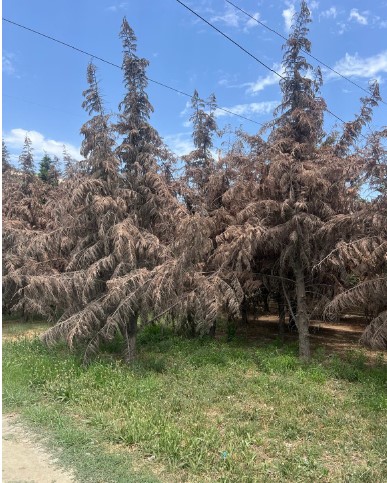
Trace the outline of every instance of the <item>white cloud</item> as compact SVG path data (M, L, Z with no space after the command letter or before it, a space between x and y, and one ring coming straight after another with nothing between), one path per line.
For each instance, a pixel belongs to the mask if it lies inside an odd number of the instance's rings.
M378 17L377 18L377 23L380 28L387 28L387 20L383 20Z
M366 25L368 24L368 20L367 18L368 12L362 12L362 14L359 13L358 9L352 9L348 18L349 21L353 20L362 25Z
M192 101L186 101L186 103L184 108L180 113L180 117L184 117L185 116L189 113L191 112L192 108Z
M345 32L347 31L348 27L346 23L342 22L338 22L337 25L339 27L338 34L341 35Z
M224 78L223 78L218 81L218 85L227 87L229 86L229 82L228 79Z
M2 71L7 74L10 75L14 75L16 71L14 63L15 55L11 53L4 52L2 56Z
M250 18L247 22L245 26L245 30L256 27L258 25L257 20L260 20L260 14L259 12L255 12L252 16L254 18Z
M58 141L46 138L44 135L36 131L28 131L19 127L8 132L3 132L3 138L8 148L15 153L16 152L20 154L22 151L26 134L31 140L35 161L38 161L44 154L45 151L50 155L55 155L62 159L63 149L63 145L65 145L68 152L74 159L81 159L80 153L80 149L73 145L62 141Z
M285 25L285 29L288 33L290 31L292 24L293 17L295 13L295 7L292 3L287 9L283 10L282 15L284 19Z
M279 80L279 77L273 73L271 73L266 76L262 77L262 76L258 78L258 80L252 83L249 83L249 87L247 91L248 93L252 94L256 94L261 91L265 89L268 86L278 84Z
M255 95L262 91L267 87L273 85L278 85L279 81L280 81L280 77L273 72L271 72L265 76L261 76L256 80L258 81L243 84L243 86L248 86L247 93L250 94ZM283 67L277 64L276 64L273 66L273 70L277 71L280 75L284 75Z
M173 153L174 153L178 156L186 155L193 151L194 147L190 133L178 133L164 136L164 140Z
M378 74L387 73L387 50L366 58L360 57L357 52L353 55L346 53L344 57L337 62L334 66L335 70L348 77L353 76L367 78L375 78ZM331 71L328 75L329 79L338 76Z
M338 12L337 13L337 8L334 6L333 6L328 9L320 13L320 17L323 18L329 19L330 18L336 19Z
M238 28L239 26L240 21L240 17L238 14L237 10L228 5L227 4L226 10L223 14L214 16L211 18L211 22L217 23L221 23L229 27L231 27Z
M311 10L319 9L318 8L319 6L319 2L315 0L311 0L308 4L308 8Z
M261 102L255 103L240 104L230 107L224 108L228 110L233 112L233 113L245 116L250 116L254 114L267 114L271 113L277 107L279 103L278 101L265 101ZM216 117L231 116L233 115L229 113L218 109L215 112Z
M212 16L210 20L214 23L219 23L232 28L242 28L246 32L250 29L255 27L259 24L255 21L260 19L260 15L259 12L255 12L252 16L254 17L246 20L246 16L228 4L224 13L217 15Z
M107 7L106 10L112 12L116 12L123 9L127 6L127 3L125 2L121 2L121 3Z

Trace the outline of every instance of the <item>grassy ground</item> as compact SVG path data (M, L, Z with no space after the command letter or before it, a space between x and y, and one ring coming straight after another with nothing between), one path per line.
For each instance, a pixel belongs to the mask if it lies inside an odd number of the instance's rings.
M34 325L18 325L14 322L3 326L3 410L17 412L61 449L60 459L71 464L82 482L141 482L145 481L190 482L316 482L387 482L387 367L381 358L368 365L366 353L359 351L347 352L344 358L318 351L309 367L298 363L296 347L273 342L254 347L242 341L185 340L153 326L140 335L139 361L130 369L116 360L114 344L107 348L106 354L84 369L76 355L69 355L63 346L49 351L33 335Z

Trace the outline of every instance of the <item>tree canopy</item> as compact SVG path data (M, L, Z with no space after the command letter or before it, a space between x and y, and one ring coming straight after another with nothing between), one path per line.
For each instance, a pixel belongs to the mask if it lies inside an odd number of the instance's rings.
M120 33L123 49L122 71L125 94L118 107L118 121L113 123L103 104L96 66L90 61L87 70L87 84L82 105L90 117L81 128L83 160L75 162L65 150L62 182L57 160L45 154L35 177L31 141L26 134L19 170L11 170L7 151L3 142L4 281L6 308L45 315L54 325L42 338L48 345L64 338L70 347L83 346L86 360L99 349L101 342L119 334L123 341L123 358L130 363L136 356L136 332L162 317L165 323L193 335L214 334L218 319L247 323L252 302L256 313L260 297L268 297L277 304L280 330L283 334L286 310L298 329L300 358L310 360L309 324L314 317L335 317L347 310L366 310L370 321L360 341L381 350L387 348L387 293L386 128L366 136L362 127L368 126L380 98L377 82L372 83L355 119L343 126L342 131L325 132L324 117L327 107L321 94L322 72L310 64L304 54L312 50L308 35L311 19L307 4L303 1L284 47L283 76L280 82L282 101L269 124L253 136L238 130L235 143L216 155L213 141L223 134L217 129L215 95L203 101L195 89L191 105L193 150L179 159L179 170L173 170L177 157L172 155L150 121L153 108L146 93L148 60L138 57L136 36L124 17ZM376 196L367 200L361 196L365 185L373 189Z

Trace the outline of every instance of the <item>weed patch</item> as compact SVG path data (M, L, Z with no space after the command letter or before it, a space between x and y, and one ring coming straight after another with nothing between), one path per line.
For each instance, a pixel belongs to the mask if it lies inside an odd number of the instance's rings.
M162 328L153 325L140 335L138 361L129 368L114 358L114 349L121 345L115 340L107 352L113 357L101 357L85 368L76 354L70 354L63 348L52 350L46 348L36 339L5 340L3 347L3 403L6 411L18 411L32 424L52 435L65 461L72 462L81 481L128 481L129 474L137 481L319 481L383 481L387 479L385 460L387 415L386 396L387 372L382 359L369 366L363 352L353 352L342 358L319 352L309 366L299 363L296 348L276 342L253 348L236 340L229 343L204 338L191 340L176 336Z

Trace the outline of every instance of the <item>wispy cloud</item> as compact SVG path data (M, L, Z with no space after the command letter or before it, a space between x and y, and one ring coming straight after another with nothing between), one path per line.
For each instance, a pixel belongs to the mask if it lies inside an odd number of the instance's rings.
M368 19L367 17L369 12L366 11L361 13L355 8L350 11L350 14L348 18L349 21L353 20L362 25L367 25L368 23Z
M254 19L259 20L260 18L260 13L256 12L252 15L255 19L249 18L248 21L246 16L231 6L227 4L225 11L219 14L211 16L211 22L220 24L230 28L243 29L245 32L258 25Z
M192 108L191 107L192 101L186 101L185 107L184 108L180 113L180 117L184 117L185 116L189 113L190 113Z
M58 141L46 138L43 134L37 131L28 131L19 127L8 132L3 132L3 138L7 146L13 154L17 153L20 154L22 150L26 134L31 139L35 161L38 161L44 154L45 151L50 155L55 155L61 158L63 153L63 145L65 145L68 152L74 159L81 159L79 148L71 144L64 141Z
M244 28L244 30L249 30L249 29L257 26L258 25L257 20L261 20L259 11L252 14L252 17L254 18L250 18L247 22Z
M387 28L387 20L385 20L378 16L375 16L374 19L374 23L380 28Z
M338 71L342 74L349 77L352 76L366 78L375 78L378 74L387 73L387 50L371 56L363 58L356 53L353 55L347 54L334 65L334 69ZM330 71L327 78L333 78L338 76Z
M237 89L246 88L246 94L254 96L258 94L262 91L267 87L274 85L278 85L280 80L279 76L273 72L271 72L264 76L260 76L256 81L246 82L240 83L237 79L227 76L219 80L218 83L220 86L228 88L235 88ZM274 64L271 68L280 74L280 75L284 76L284 72L282 64ZM182 113L182 115L186 114L187 110L186 108Z
M292 3L288 8L283 10L282 15L284 19L285 24L285 28L286 32L289 32L291 28L292 24L293 17L295 13L295 7Z
M191 133L182 132L174 134L164 136L164 140L173 153L174 153L178 156L189 154L190 152L194 150L194 146L192 140Z
M274 72L270 72L267 76L261 76L254 82L245 83L243 86L247 86L248 88L246 92L251 95L255 95L262 91L267 87L273 85L278 85L280 78ZM280 75L284 75L283 68L280 64L276 64L273 66L273 70L277 71Z
M121 3L114 5L112 5L106 8L107 11L114 12L114 13L120 10L122 10L126 8L128 4L126 3L128 2L121 2Z
M278 106L279 102L277 101L263 101L263 102L240 104L229 107L223 107L226 109L233 112L233 113L245 116L258 115L267 114L272 113L274 109ZM215 112L216 117L233 116L227 112L217 109Z
M2 56L2 71L6 74L11 76L15 75L16 71L15 65L14 60L15 62L15 54L7 52L4 52Z
M321 12L319 16L319 18L324 18L328 19L331 18L336 19L336 18L338 14L337 8L334 6L333 6L328 9Z
M319 1L313 0L311 0L310 2L309 0L308 7L310 10L314 10L318 9L319 5Z
M240 17L235 9L230 6L227 5L226 10L223 14L217 15L211 17L211 21L215 23L221 23L229 27L233 27L235 28L239 27L240 19Z

